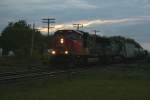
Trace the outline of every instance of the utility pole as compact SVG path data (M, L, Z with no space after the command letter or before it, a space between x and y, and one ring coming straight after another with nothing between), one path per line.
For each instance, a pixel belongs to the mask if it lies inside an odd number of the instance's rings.
M93 30L94 34L93 41L95 42L94 45L95 43L94 48L96 45L96 41L97 35L96 37L97 33L97 32L101 32L97 30Z
M96 30L93 30L95 37L96 35L96 33L101 31Z
M30 52L32 57L33 54L34 42L35 30L35 22L33 25L33 28L31 40L31 51Z
M83 28L83 24L74 24L72 25L77 28L78 31L80 28Z
M55 18L44 18L42 19L44 24L45 22L47 25L47 27L46 27L48 30L48 36L49 38L50 29L55 28L54 23L55 25Z

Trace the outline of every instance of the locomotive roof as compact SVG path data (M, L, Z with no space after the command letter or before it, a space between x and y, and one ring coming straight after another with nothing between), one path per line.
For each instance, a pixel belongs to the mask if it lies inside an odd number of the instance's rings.
M77 34L82 35L85 33L88 33L80 30L59 30L54 33L57 34L63 33L61 34L65 33L65 34L69 33L73 33Z

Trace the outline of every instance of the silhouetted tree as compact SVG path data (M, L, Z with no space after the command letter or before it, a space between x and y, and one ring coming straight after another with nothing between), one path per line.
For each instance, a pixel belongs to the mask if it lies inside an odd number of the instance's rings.
M3 52L4 50L3 55L4 55L8 54L8 50L9 52L10 50L14 52L16 54L14 55L25 56L29 56L30 54L32 38L32 37L34 33L34 51L36 51L40 53L42 53L42 50L45 43L44 44L45 36L43 36L40 32L36 30L31 28L32 27L25 22L27 21L21 20L20 21L13 23L14 22L9 23L7 27L2 31L2 42Z

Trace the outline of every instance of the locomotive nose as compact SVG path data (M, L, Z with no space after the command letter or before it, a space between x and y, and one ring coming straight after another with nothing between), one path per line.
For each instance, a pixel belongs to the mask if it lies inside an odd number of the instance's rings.
M70 53L68 46L68 41L65 36L61 35L57 35L54 39L53 46L53 50L51 52L52 55L69 55Z

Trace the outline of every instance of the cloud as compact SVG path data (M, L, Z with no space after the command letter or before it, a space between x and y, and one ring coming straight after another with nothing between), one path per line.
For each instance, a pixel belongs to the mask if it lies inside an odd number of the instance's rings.
M46 34L48 29L40 27L46 25L41 23L41 21L43 17L48 17L52 16L56 18L56 22L57 22L55 30L53 28L53 31L60 29L74 29L72 24L76 23L80 23L85 25L83 30L87 30L89 31L95 29L99 30L107 36L114 35L126 35L133 38L137 39L141 42L150 42L148 38L149 36L150 38L149 31L149 26L148 28L150 22L149 18L150 14L150 0L1 0L0 7L0 12L1 16L0 17L1 21L0 26L0 31L2 31L9 21L18 21L19 19L23 19L27 21L29 24L36 23L36 24L42 32ZM134 17L136 16L142 16L140 17Z
M102 25L109 25L120 24L118 25L124 24L122 25L129 24L134 24L145 21L150 21L150 16L141 16L139 17L129 18L115 19L101 20L102 19L88 20L83 20L68 22L69 23L57 24L55 25L55 29L52 31L55 31L61 29L72 29L74 28L73 25L74 24L76 23L83 24L83 26L87 28L88 27ZM43 33L47 32L47 29L39 27L41 28L38 28L42 31L40 32L45 32Z
M84 26L98 25L104 25L117 24L133 24L144 21L149 20L150 20L150 16L140 16L142 17L128 18L117 19L105 20L96 19L98 20L92 20L88 21L88 20L83 22ZM82 24L82 21L81 22Z
M88 2L85 0L58 0L60 1L54 0L47 0L43 1L39 0L29 0L31 1L25 0L10 0L12 1L6 0L2 0L0 5L4 7L8 7L9 6L11 8L21 8L19 7L25 8L27 7L28 9L26 10L30 10L35 8L38 9L36 8L44 9L42 8L47 9L55 10L70 9L81 9L86 10L93 9L97 8L97 6L93 4L90 3L92 2ZM31 7L33 8L30 8Z
M86 9L84 10L88 9L86 10L90 9L94 9L99 8L97 6L89 3L83 0L67 0L66 4L70 6L71 7L79 8L82 9Z
M142 47L150 52L150 43L141 43Z

